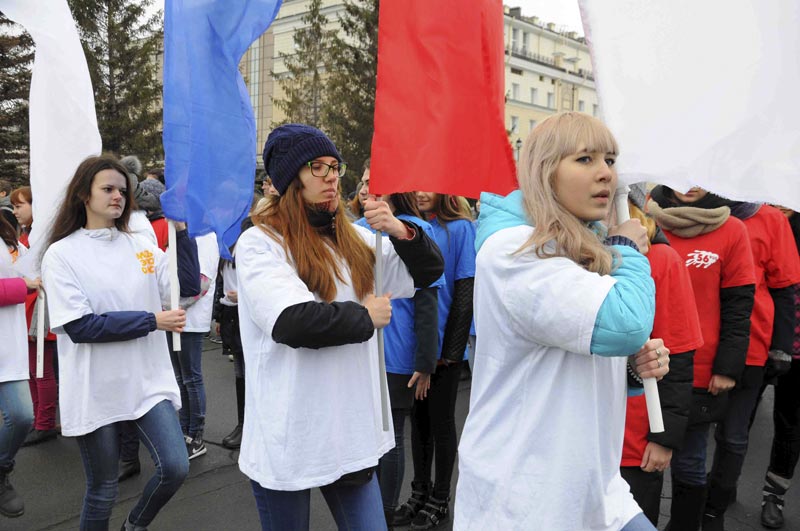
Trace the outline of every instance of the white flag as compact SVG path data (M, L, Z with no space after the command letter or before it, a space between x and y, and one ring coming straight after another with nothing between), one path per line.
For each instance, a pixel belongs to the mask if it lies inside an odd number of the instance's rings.
M796 0L654 0L579 0L586 36L593 58L597 88L604 120L620 143L619 177L627 183L646 181L663 183L683 192L695 184L731 199L777 203L800 211L800 30L800 2Z
M56 211L64 196L66 187L80 162L87 157L101 153L101 140L97 125L92 87L85 57L79 39L75 23L66 0L0 0L0 9L6 17L21 25L29 32L35 43L35 57L32 75L29 105L30 139L30 177L33 200L33 231L29 238L33 249L49 230ZM28 256L40 254L32 251Z

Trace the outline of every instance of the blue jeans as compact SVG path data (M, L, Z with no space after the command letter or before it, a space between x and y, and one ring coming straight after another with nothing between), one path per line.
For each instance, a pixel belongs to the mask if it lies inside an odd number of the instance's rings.
M160 510L176 492L188 475L189 465L185 443L172 404L165 399L140 418L130 422L137 430L140 439L150 453L155 465L155 474L148 482L139 501L130 513L128 520L138 526L144 527L150 524ZM118 494L119 427L120 423L112 423L85 435L77 437L87 481L87 488L80 520L81 531L107 530L112 509Z
M181 428L184 434L190 437L202 436L204 429L206 409L206 395L203 381L202 368L202 349L204 333L185 332L181 334L181 352L172 351L172 343L171 334L167 334L169 343L172 362L180 392L182 405L179 415Z
M354 487L330 485L319 487L330 509L339 529L352 530L378 531L387 529L377 478L374 474L370 482L362 486ZM305 531L309 529L310 500L310 490L292 491L278 491L264 488L255 481L251 482L261 523L262 531Z
M28 434L34 419L32 401L28 381L23 380L0 382L0 408L3 423L0 429L0 469L7 471L13 469L15 456Z
M682 449L674 450L671 462L672 479L688 485L697 486L706 485L707 477L706 468L707 440L710 423L701 423L688 426L685 434Z
M620 530L623 531L656 531L656 529L643 513L639 513Z

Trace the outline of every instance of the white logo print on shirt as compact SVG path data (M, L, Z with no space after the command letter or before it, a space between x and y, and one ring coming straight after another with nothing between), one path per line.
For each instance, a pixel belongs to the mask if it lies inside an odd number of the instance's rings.
M689 257L684 264L688 267L693 265L698 268L702 267L707 269L708 268L719 260L719 255L710 251L696 250L694 252L688 254Z

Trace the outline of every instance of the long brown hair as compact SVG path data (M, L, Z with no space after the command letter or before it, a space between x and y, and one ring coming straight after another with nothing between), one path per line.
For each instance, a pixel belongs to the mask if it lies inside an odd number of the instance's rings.
M10 248L15 251L18 249L18 244L16 231L12 225L8 222L5 216L0 215L0 239L2 239L6 246Z
M373 269L375 262L375 254L353 227L345 214L343 201L339 201L334 222L335 237L333 241L323 237L308 221L307 206L302 197L302 184L297 177L292 181L284 194L268 203L266 207L253 215L253 223L275 240L280 242L293 261L299 277L311 291L328 303L336 298L336 280L344 281L338 259L343 257L349 268L353 288L358 298L362 299L374 291ZM276 235L282 236L282 242Z
M87 221L85 202L91 197L91 188L96 174L107 169L116 171L126 178L126 184L128 183L126 170L119 162L117 158L111 155L104 154L100 156L93 156L86 159L79 165L67 188L65 197L58 210L52 226L52 231L48 240L48 246L68 236L86 225ZM133 205L133 190L127 186L125 194L125 200L122 213L119 218L115 219L115 227L122 232L129 232L128 223Z
M454 221L460 219L464 219L468 221L472 221L472 215L468 203L464 197L453 195L436 193L432 209L428 214L434 215L440 220L445 222Z
M419 210L416 200L416 192L406 192L404 193L396 193L390 194L389 199L395 210L395 215L402 214L413 216L420 219L424 219L422 214Z
M352 214L357 218L363 217L363 206L361 203L359 195L360 190L363 184L360 180L356 187L353 199L347 202L347 207Z

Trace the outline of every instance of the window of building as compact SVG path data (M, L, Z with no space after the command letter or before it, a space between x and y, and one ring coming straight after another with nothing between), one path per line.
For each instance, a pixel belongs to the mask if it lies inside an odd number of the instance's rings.
M534 120L529 120L529 132L533 130L536 125L536 121Z
M527 32L523 32L522 35L522 51L526 54L529 50L529 35Z
M598 106L597 104L593 104L593 108L592 115L596 117L598 114Z
M531 103L535 105L536 103L537 105L538 96L538 92L536 88L532 88L531 87L530 92Z
M583 100L579 100L578 104L578 108L579 112L584 112L585 110L585 103Z
M511 99L515 100L519 100L519 92L520 88L519 84L515 83L512 83Z
M555 108L555 94L552 92L548 92L547 95L547 107L553 109L551 108Z
M512 28L512 48L513 50L517 50L519 46L519 30L516 28Z
M518 75L523 75L523 71L521 69L513 68L512 66L511 70L511 74Z
M511 124L510 129L512 133L516 133L518 132L519 124L519 118L516 116L511 116Z

